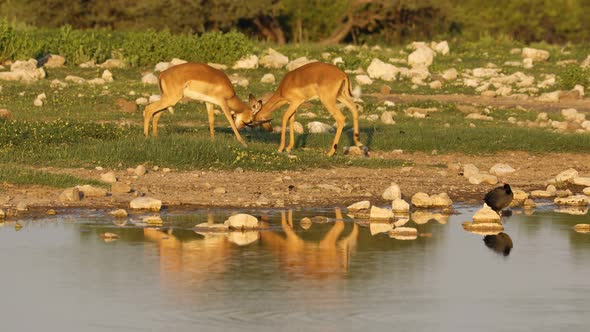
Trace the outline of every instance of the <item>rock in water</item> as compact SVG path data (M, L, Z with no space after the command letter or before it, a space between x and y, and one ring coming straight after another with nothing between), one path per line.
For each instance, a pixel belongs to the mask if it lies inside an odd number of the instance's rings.
M495 211L498 212L505 208L509 205L513 198L513 193L509 184L505 184L504 186L495 188L486 194L484 199L485 203Z

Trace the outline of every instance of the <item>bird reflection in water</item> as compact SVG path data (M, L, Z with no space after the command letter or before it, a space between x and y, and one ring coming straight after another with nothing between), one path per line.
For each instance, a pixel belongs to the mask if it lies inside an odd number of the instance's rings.
M335 209L336 220L329 230L320 241L310 241L302 239L294 230L292 214L292 210L281 212L281 226L285 236L271 231L261 232L261 243L268 248L278 257L281 269L293 275L319 279L344 276L349 269L349 263L350 255L356 245L359 231L357 223L352 223L352 231L341 239L339 239L345 228L340 209Z
M495 235L486 235L483 240L486 246L491 249L497 253L501 254L504 256L508 256L513 248L513 244L512 240L508 234L502 232Z

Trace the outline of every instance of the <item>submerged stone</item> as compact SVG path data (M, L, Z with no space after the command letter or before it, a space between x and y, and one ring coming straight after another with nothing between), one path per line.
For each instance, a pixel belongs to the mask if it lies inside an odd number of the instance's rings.
M246 214L237 214L230 217L223 223L231 229L253 229L258 228L258 219L252 215Z
M394 217L393 212L392 210L384 208L380 208L375 206L371 206L370 214L369 218L373 220L388 220L393 218Z

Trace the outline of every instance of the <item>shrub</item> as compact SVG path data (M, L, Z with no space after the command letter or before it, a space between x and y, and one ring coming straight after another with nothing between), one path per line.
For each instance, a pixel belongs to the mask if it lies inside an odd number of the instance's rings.
M229 64L254 51L254 43L241 33L233 31L227 33L217 32L210 32L200 35L182 34L176 35L167 30L158 31L150 30L139 32L120 32L103 29L79 30L67 25L57 29L44 29L40 28L24 30L16 30L4 19L0 24L0 60L36 58L50 53L64 56L69 64L78 64L91 60L101 63L112 57L123 58L130 66L150 66L160 61L181 58L189 61L216 62Z
M562 70L557 76L557 81L560 89L565 90L569 90L573 89L575 85L579 84L585 87L589 85L590 81L590 70L581 67L577 65L569 65Z

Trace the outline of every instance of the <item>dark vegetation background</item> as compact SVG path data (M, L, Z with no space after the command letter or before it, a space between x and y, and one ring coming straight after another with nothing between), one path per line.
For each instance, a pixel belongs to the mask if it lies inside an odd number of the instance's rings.
M590 40L590 0L496 0L492 1L472 0L254 0L243 1L225 0L0 0L0 17L6 17L10 23L22 29L29 27L55 28L70 24L75 29L107 28L116 31L131 31L142 32L148 29L160 30L165 29L173 33L201 34L205 32L237 30L252 38L278 43L297 42L311 42L334 43L340 42L369 43L399 43L411 40L459 37L471 40L479 38L482 34L506 36L525 43L544 41L551 43L578 42Z

